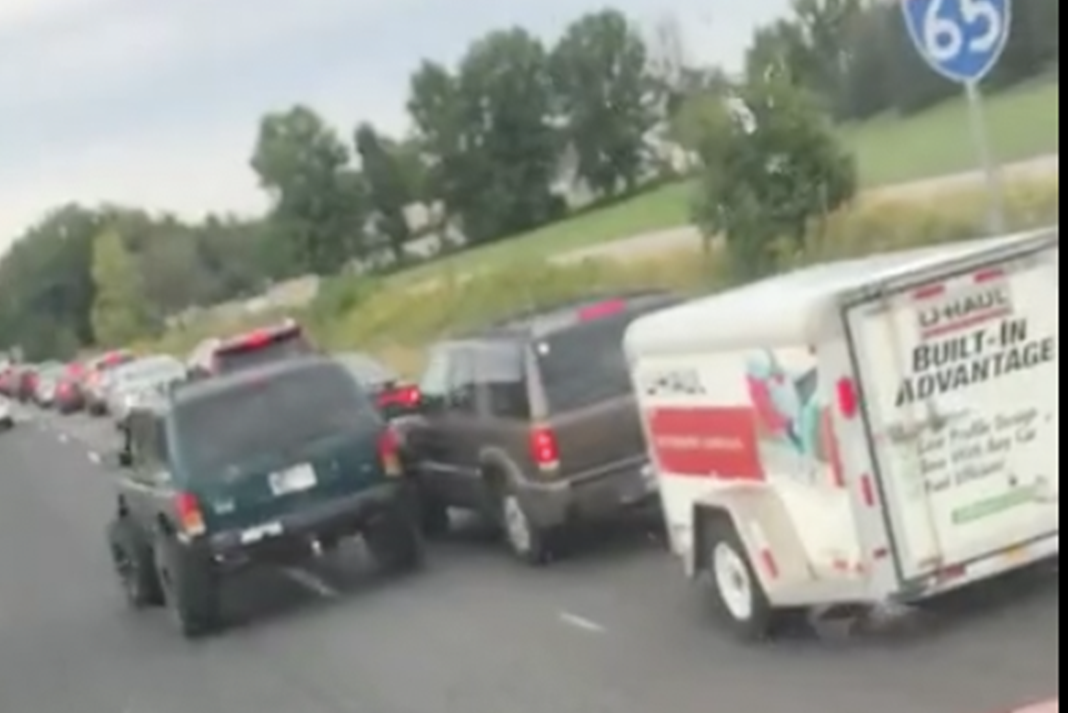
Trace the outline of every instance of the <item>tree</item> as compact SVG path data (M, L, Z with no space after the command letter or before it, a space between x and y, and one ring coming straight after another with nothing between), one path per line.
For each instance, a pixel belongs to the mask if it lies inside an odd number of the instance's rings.
M356 129L355 143L363 175L367 183L369 203L374 215L377 231L386 238L394 258L399 260L403 255L403 246L411 237L411 230L407 220L405 210L416 198L416 188L411 182L413 177L408 173L400 147L379 134L370 124L363 123Z
M338 271L363 252L366 208L366 190L361 176L349 166L350 153L333 129L317 114L305 106L297 105L284 112L267 114L260 122L258 137L251 164L273 201L272 218L293 249L292 255L303 270L320 274L330 274Z
M652 73L650 60L643 37L618 10L604 10L581 17L568 28L554 51L552 59L553 79L563 115L567 139L577 158L577 173L598 195L611 196L621 189L630 190L636 188L646 163L646 141L648 133L657 124L658 80ZM669 79L681 83L681 77L672 75Z
M783 241L788 249L800 249L811 221L832 211L850 200L858 187L853 157L840 145L828 119L812 96L782 78L740 85L733 106L723 102L706 107L698 149L703 164L695 201L695 219L706 236L723 235L737 275L752 278L775 266L775 247Z
M111 345L123 345L148 334L153 326L137 264L124 244L121 234L111 226L99 233L94 242L91 271L96 290L96 297L92 305L91 318L94 331L99 343Z

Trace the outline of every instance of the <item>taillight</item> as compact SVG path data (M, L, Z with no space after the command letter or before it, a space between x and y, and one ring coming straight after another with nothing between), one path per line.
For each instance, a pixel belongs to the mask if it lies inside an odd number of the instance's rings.
M243 340L243 345L247 348L257 348L262 347L268 344L272 341L272 335L268 332L263 331L252 333Z
M378 443L379 457L384 471L387 476L398 476L402 474L400 455L400 441L397 435L392 429L387 427L382 433Z
M180 529L187 535L199 535L205 532L206 528L198 500L192 493L180 492L175 497L174 503Z
M622 312L626 307L626 302L621 299L612 299L583 307L578 312L579 319L584 321L601 318Z
M836 393L839 412L845 420L851 419L857 414L858 408L858 400L854 380L847 378L841 378L836 385Z
M386 390L380 393L377 398L377 402L380 407L396 406L411 407L418 405L420 394L418 388L414 386L407 386L398 388Z
M532 429L530 436L530 444L531 456L535 464L542 470L548 470L555 469L559 462L559 454L557 440L554 432L549 427L539 426Z

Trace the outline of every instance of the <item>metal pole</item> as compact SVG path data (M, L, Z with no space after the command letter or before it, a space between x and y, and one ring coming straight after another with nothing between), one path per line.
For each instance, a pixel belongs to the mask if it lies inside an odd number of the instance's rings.
M1006 230L1004 211L1003 191L999 167L994 161L989 143L988 135L982 103L982 96L976 80L965 84L968 107L974 140L984 175L988 200L988 228L991 234L996 235L1004 234Z

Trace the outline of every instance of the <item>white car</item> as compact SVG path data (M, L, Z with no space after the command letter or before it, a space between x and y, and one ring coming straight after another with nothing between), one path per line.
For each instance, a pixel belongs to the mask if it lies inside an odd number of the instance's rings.
M0 431L10 430L15 424L15 420L12 407L11 402L0 396Z
M122 424L130 411L145 401L155 398L175 382L183 380L186 374L185 366L176 358L166 355L157 355L136 360L116 368L110 373L105 392L107 409L117 424Z

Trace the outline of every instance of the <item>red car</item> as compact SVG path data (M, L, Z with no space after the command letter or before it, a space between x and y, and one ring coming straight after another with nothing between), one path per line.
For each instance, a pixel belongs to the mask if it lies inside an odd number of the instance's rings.
M56 409L63 414L70 414L83 408L85 402L82 390L82 383L87 371L85 366L80 362L71 362L65 368L57 383L54 399Z

